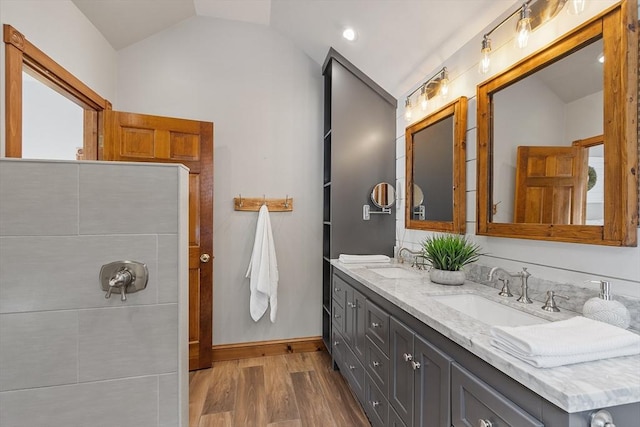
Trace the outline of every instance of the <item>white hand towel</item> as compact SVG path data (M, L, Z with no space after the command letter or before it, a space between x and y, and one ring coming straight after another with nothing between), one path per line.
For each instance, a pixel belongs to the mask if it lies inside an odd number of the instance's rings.
M339 254L339 261L346 264L367 263L390 263L390 257L383 255L355 255Z
M274 243L268 209L266 205L262 205L259 212L253 249L247 272L245 277L250 277L250 288L251 292L250 301L250 313L253 320L257 322L264 314L268 306L271 305L270 318L271 322L275 323L277 308L277 292L279 276L278 275L277 262Z
M490 329L492 345L516 357L538 367L550 367L614 357L640 354L640 336L629 331L601 322L580 316L569 319L550 323L516 327L496 326Z

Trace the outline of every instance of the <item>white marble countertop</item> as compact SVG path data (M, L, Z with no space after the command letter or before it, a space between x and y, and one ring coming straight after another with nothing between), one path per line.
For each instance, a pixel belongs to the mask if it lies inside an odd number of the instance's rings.
M640 355L569 365L553 368L536 368L495 348L490 345L489 330L490 326L434 300L433 296L463 293L474 293L484 297L552 321L569 318L578 314L565 310L555 314L541 310L539 301L526 305L515 302L515 298L504 298L497 295L496 289L469 281L461 286L445 286L431 283L427 272L413 269L404 264L344 264L336 260L331 260L333 266L437 331L560 408L571 413L636 402L640 402ZM400 267L415 273L416 278L387 279L369 269L385 267Z

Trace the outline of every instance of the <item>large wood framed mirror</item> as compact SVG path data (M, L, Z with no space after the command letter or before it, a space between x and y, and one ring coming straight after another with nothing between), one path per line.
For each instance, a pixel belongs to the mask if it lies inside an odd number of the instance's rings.
M477 234L481 235L619 246L636 246L638 221L637 134L637 43L635 2L623 1L548 46L478 86L478 153Z
M405 228L460 233L465 233L466 209L466 143L467 97L460 97L411 126L406 128L406 187Z

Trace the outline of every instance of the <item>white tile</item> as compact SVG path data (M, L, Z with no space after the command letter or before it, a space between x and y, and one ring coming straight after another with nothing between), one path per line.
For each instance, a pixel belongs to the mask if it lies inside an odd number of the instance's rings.
M179 425L178 418L178 408L179 404L178 399L178 374L169 374L158 376L159 386L159 427L175 427Z
M0 314L0 391L68 384L77 382L77 342L78 320L77 311L59 311L55 312L41 312L10 314Z
M467 129L477 128L477 101L475 96L474 96L470 98L469 97L467 105L468 109L467 122Z
M476 128L468 130L466 134L466 159L467 161L471 160L475 160L477 157L477 132Z
M476 191L468 191L466 194L466 222L475 222L476 218Z
M403 136L399 136L396 140L396 158L398 158L406 156L406 140L405 135L401 135Z
M0 279L2 296L0 300L0 313L46 310L120 306L157 303L157 279L156 275L157 237L152 235L123 235L119 236L86 236L64 237L59 236L29 237L0 237ZM119 260L131 260L146 263L151 275L146 289L129 295L126 302L121 302L119 297L114 296L107 300L100 286L98 277L102 265Z
M477 191L476 184L477 177L476 174L476 160L466 162L467 167L466 176L466 191Z
M132 376L177 372L178 336L178 309L177 304L83 310L79 311L79 381L89 381L118 378Z
M122 233L135 234L158 233L177 233L178 197L178 174L176 169L149 165L115 164L80 164L80 234L105 234Z
M158 293L158 303L178 302L178 235L160 235L158 238L158 258L157 271Z
M0 425L10 427L156 427L158 423L158 378L154 376L99 382L41 388L18 391L0 392Z
M0 161L0 229L0 236L33 235L72 235L78 233L78 165L68 163L53 163L26 161Z

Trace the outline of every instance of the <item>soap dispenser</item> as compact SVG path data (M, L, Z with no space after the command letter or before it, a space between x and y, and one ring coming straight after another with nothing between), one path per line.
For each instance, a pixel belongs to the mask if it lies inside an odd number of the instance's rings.
M592 281L592 283L600 283L600 292L599 297L595 297L588 300L583 307L583 314L585 317L611 324L625 329L629 327L630 323L630 315L628 309L621 303L612 299L610 292L610 282L602 280L600 281Z

